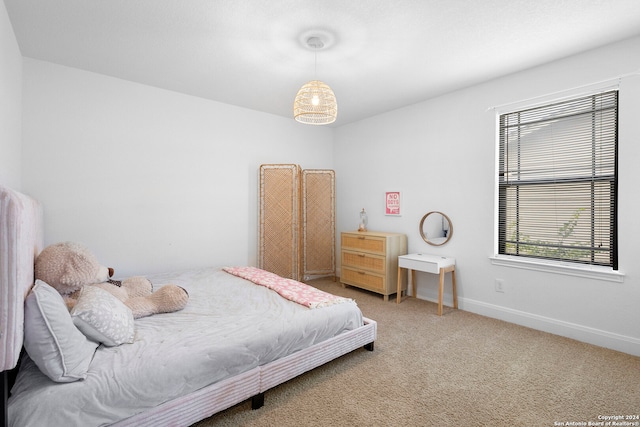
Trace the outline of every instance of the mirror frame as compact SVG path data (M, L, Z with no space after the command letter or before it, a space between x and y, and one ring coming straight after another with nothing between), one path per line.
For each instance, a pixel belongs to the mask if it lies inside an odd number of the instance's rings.
M453 225L449 217L445 214L441 212L437 211L431 211L424 215L421 220L419 226L419 231L422 238L425 242L433 246L439 246L443 245L448 242L451 238L453 234ZM423 226L426 219L430 214L440 214L446 219L449 224L449 231L445 240L440 243L436 243L429 241L427 237L424 233Z

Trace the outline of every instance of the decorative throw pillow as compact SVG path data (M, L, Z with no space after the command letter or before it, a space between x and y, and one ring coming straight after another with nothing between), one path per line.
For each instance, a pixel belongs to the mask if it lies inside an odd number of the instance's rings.
M86 378L86 374L98 344L87 339L74 325L62 296L53 288L41 280L37 280L25 301L25 331L24 346L29 356L42 372L52 380L58 382L71 382Z
M134 339L134 319L131 309L109 292L93 286L85 286L81 291L76 304L72 309L70 313L74 323L81 332L92 341L102 343L106 346L115 346L125 343L132 343Z

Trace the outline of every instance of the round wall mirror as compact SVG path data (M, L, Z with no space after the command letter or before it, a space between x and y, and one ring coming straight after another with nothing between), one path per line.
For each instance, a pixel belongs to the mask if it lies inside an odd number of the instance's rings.
M453 233L453 226L448 216L438 211L432 211L423 216L420 222L419 228L420 234L424 241L429 244L435 246L439 246L444 244L450 240Z

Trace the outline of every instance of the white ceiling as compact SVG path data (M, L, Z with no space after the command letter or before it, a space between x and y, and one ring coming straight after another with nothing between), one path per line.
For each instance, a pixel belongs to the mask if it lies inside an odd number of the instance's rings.
M339 105L338 120L331 126L338 126L417 102L451 91L640 34L640 0L254 0L4 0L22 55L291 118L293 99L302 84L315 78L326 82L334 89ZM328 46L317 53L317 67L314 72L314 51L305 46L306 37L318 34L324 35Z

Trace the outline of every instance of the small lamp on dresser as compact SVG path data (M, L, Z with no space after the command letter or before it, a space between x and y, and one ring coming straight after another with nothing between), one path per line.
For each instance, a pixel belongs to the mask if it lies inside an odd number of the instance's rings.
M360 221L358 229L359 232L366 232L367 230L368 217L366 212L364 207L360 213Z

